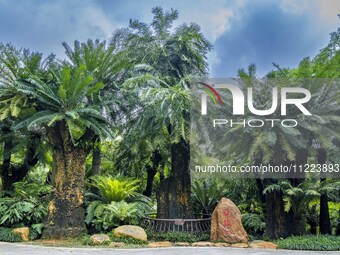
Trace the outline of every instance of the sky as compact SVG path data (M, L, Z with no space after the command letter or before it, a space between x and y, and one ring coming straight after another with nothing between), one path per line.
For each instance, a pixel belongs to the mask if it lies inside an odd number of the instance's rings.
M145 22L150 22L152 18L151 9L156 6L160 6L167 10L171 8L177 9L179 13L179 18L174 25L193 22L201 26L202 31L212 44L213 48L208 57L210 77L236 77L238 69L245 68L251 63L255 63L257 67L257 75L261 76L274 69L272 62L276 63L283 67L295 68L305 56L315 56L319 50L327 45L330 33L337 30L339 26L340 0L191 0L162 0L158 1L154 0L0 0L0 42L13 44L17 47L29 48L33 51L39 51L45 54L54 53L60 58L65 58L62 42L72 44L74 40L85 41L90 38L95 39L108 40L115 29L128 26L130 17Z

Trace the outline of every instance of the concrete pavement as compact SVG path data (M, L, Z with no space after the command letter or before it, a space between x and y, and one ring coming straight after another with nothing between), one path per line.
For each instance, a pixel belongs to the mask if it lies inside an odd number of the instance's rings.
M234 248L200 247L181 247L159 248L126 249L106 248L71 248L49 247L33 245L0 242L0 255L77 255L148 255L223 255L313 255L331 255L340 255L340 252L333 251L329 252L301 251L275 250L247 249Z

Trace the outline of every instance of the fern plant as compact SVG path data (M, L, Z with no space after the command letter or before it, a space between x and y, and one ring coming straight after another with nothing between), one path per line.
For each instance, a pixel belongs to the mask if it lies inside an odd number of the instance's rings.
M139 186L140 181L132 178L127 178L119 175L115 177L106 175L108 176L95 176L91 178L91 185L93 189L92 191L86 193L86 216L85 221L88 226L94 226L97 231L107 230L112 228L121 224L137 224L141 218L151 211L150 202L149 198L141 194L136 192Z
M265 218L261 215L253 213L244 213L246 214L242 214L242 221L243 225L246 230L248 234L257 235L262 235L265 229L266 224L265 222Z
M140 181L136 179L128 178L121 176L113 177L108 175L108 176L99 175L90 178L91 180L91 186L93 186L95 190L94 192L89 192L85 195L89 198L93 198L101 200L107 203L114 201L118 202L123 201L137 195L136 191L139 187Z
M198 213L211 214L214 209L219 201L222 197L227 196L228 190L223 183L216 179L206 179L202 180L195 180L192 184L192 196L194 211Z
M270 193L276 191L283 193L284 209L287 213L292 210L295 214L299 214L304 212L309 206L311 201L320 196L320 193L313 188L314 187L310 188L308 180L294 187L289 181L285 180L281 180L276 183L268 185L263 192L265 194Z

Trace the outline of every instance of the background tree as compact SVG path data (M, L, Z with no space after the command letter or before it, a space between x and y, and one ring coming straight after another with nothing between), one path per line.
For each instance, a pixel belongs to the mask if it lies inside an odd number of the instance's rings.
M132 64L139 64L143 72L137 77L126 81L126 88L135 90L135 95L144 95L142 105L137 106L141 108L139 118L143 119L142 129L150 130L150 136L163 132L170 137L171 165L170 175L160 185L157 195L158 217L167 218L192 218L190 187L190 173L189 166L190 154L188 137L190 116L189 112L190 104L188 89L189 85L187 77L191 75L205 75L207 71L206 55L211 46L201 33L198 24L184 24L176 28L171 32L173 22L178 18L178 12L172 9L168 12L164 12L160 6L152 9L154 16L150 25L131 19L129 28L117 31L112 38L112 43L122 50L129 52L129 58ZM153 126L149 125L154 122Z

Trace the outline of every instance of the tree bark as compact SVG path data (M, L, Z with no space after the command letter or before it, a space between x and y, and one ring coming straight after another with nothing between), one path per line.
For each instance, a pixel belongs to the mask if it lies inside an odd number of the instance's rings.
M171 175L165 179L160 183L160 187L157 193L157 218L180 219L184 219L193 218L192 206L191 199L191 184L189 163L190 161L190 152L189 143L182 139L179 142L171 145Z
M287 222L287 215L284 211L284 206L282 197L282 193L277 191L266 194L266 227L265 231L264 236L271 239L275 239L289 236L289 231L287 226L292 223Z
M156 175L158 166L162 159L162 158L161 154L157 151L154 151L152 157L152 164L151 166L147 166L147 184L145 189L143 193L144 196L150 197L152 194L153 188L154 176Z
M12 141L8 140L4 142L4 158L1 166L0 167L0 175L2 186L2 190L13 190L13 183L20 181L26 176L29 170L35 166L38 162L38 158L36 154L36 151L40 141L40 135L34 134L30 139L27 146L25 158L22 164L16 166L11 164L11 155L12 155L11 151L14 146Z
M85 165L87 154L85 148L81 145L74 146L71 140L69 132L64 122L59 122L49 133L49 138L53 145L54 167L54 173L52 181L54 185L53 193L53 197L48 206L48 212L47 219L43 233L43 238L53 238L76 237L84 233L85 229L84 218L85 218L84 199Z
M100 138L97 136L96 136L93 142L93 147L92 154L93 152L92 159L91 176L102 173L101 172L101 147Z
M328 196L326 192L321 194L320 199L320 212L319 221L320 233L323 234L331 234L331 225L329 212L328 201ZM325 164L326 162L327 157L327 153L325 149L319 149L317 154L318 164ZM325 179L320 179L320 183L321 182L325 181Z
M328 197L326 193L320 195L320 216L319 220L320 232L322 234L331 234L331 225L329 212L328 201Z

